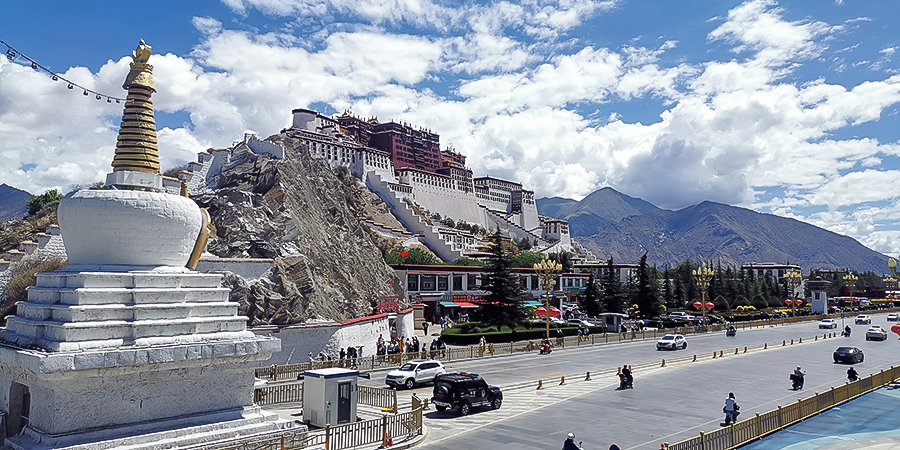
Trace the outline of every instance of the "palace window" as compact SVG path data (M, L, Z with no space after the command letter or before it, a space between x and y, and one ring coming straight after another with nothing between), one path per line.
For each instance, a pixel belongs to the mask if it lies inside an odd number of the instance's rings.
M440 291L447 291L448 289L448 276L446 275L442 275L437 277L437 290Z
M461 275L454 275L453 278L453 291L462 291L463 289L462 278L464 277Z
M419 275L415 274L407 274L407 287L408 291L419 291Z
M420 279L421 281L421 291L434 292L436 287L435 279L435 275L422 275Z

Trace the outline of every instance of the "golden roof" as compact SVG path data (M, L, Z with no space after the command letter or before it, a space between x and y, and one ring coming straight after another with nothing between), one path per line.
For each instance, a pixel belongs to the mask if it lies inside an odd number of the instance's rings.
M151 47L141 40L137 48L132 53L133 61L130 65L131 69L122 87L128 91L116 146L115 155L112 165L115 171L127 170L154 173L159 173L160 168L157 136L151 95L156 92L154 80L152 74L153 67L147 63L151 52Z

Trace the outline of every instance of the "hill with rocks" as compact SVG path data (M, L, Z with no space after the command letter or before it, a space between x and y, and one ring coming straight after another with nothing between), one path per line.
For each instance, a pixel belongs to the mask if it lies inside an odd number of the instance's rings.
M569 221L570 234L601 261L612 257L615 262L636 263L646 251L649 263L659 266L674 266L686 260L713 260L732 265L768 262L798 264L807 272L811 269L847 269L885 274L887 257L866 247L854 239L796 220L713 202L705 202L676 211L661 209L647 202L620 193L610 188L603 188L579 201L555 198L537 200L538 206L549 205L548 209L540 209L542 214Z
M375 298L395 296L401 299L401 307L409 304L404 291L391 268L385 263L382 251L398 243L375 233L362 223L364 218L400 228L385 205L356 179L340 169L333 170L323 161L313 158L291 138L279 138L290 156L282 160L255 154L238 146L231 165L222 171L214 188L192 198L210 213L216 232L206 251L222 258L273 258L275 263L269 276L252 284L237 276L226 274L226 287L232 288L232 300L240 303L240 312L250 317L250 324L287 324L319 320L343 320L371 314Z

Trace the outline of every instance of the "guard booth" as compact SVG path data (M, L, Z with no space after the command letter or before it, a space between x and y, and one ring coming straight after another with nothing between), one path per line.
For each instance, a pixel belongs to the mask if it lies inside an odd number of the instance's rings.
M627 314L615 313L602 313L597 316L601 320L601 324L604 332L615 333L621 332L620 331L625 318L627 318Z
M305 372L303 391L303 423L317 427L354 422L357 414L357 383L358 371L341 368L325 368L327 369L311 370Z

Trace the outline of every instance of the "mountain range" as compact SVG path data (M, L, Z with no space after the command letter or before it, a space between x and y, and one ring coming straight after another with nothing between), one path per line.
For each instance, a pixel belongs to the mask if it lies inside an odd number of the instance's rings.
M849 269L862 272L887 273L887 256L866 247L854 239L794 219L759 213L748 209L712 202L705 202L675 211L663 209L641 199L630 197L608 187L594 192L580 201L556 197L537 199L538 210L545 216L568 220L571 236L603 262L611 257L618 263L636 263L646 251L649 263L659 267L674 266L686 260L720 262L724 265L739 265L753 263L799 264L806 274L811 269Z
M0 184L0 222L22 219L28 211L28 207L25 202L31 198L32 194L22 190L4 184Z

